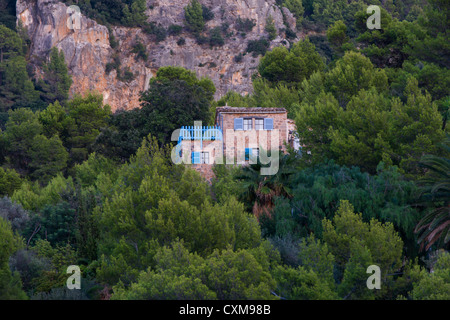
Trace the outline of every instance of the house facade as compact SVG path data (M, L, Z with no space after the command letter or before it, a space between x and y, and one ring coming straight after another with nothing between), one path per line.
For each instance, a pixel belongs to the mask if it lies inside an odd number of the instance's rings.
M294 121L287 118L287 110L283 108L241 108L225 106L216 108L215 126L204 126L200 123L196 123L192 126L182 127L179 134L177 149L177 153L183 158L183 162L192 164L193 168L200 172L209 182L213 176L212 164L232 164L243 165L256 162L258 157L262 163L267 163L275 153L272 151L286 152L286 143L295 149L300 148L297 140Z

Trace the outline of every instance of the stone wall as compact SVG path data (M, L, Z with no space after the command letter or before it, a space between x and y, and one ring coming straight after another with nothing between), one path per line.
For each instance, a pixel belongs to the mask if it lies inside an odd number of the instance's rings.
M224 151L227 157L239 157L238 153L242 158L242 154L245 152L245 148L262 148L267 150L271 150L275 148L285 152L284 142L288 140L287 113L286 111L283 112L261 113L222 113L223 119ZM255 130L255 118L273 118L274 130ZM252 130L234 130L234 118L252 118ZM277 141L273 140L278 137Z
M222 108L218 107L216 117L216 125L220 126L223 131L223 141L204 141L201 143L197 140L193 141L187 140L183 140L182 145L183 153L187 156L184 160L186 164L191 162L190 156L193 151L198 151L209 152L209 164L194 164L190 165L209 181L215 176L212 169L214 163L223 164L232 164L245 165L250 162L245 160L245 148L259 148L262 153L261 146L267 151L274 148L282 152L286 152L285 142L290 145L295 127L295 123L291 120L287 118L287 111L282 108ZM252 130L234 130L234 118L252 118ZM255 130L255 118L273 118L273 130ZM275 155L270 154L270 159ZM236 113L231 111L236 109ZM247 110L252 112L243 112ZM223 158L219 158L222 154Z

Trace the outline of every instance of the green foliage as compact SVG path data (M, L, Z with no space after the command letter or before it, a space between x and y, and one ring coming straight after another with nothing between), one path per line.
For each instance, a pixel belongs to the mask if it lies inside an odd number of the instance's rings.
M25 227L29 220L29 215L27 211L23 209L23 208L20 204L13 202L10 198L6 196L0 199L0 217L10 222L13 231L21 231Z
M257 40L251 40L248 42L246 52L250 53L251 52L253 57L257 57L259 55L264 55L269 47L270 46L270 42L265 38L261 38Z
M374 295L373 291L367 290L365 281L367 278L366 270L368 266L374 264L380 267L381 271L381 287L389 281L388 274L400 268L403 243L391 223L383 224L374 219L367 223L363 222L361 214L355 214L353 207L347 200L340 202L338 210L332 221L324 219L323 224L323 239L336 259L337 267L341 270L345 268L342 279L338 287L338 292L341 297L356 299L369 299ZM386 287L376 294L382 295L386 293Z
M417 21L420 31L409 37L408 46L405 47L405 52L414 58L437 64L448 69L450 67L449 60L450 53L449 48L447 31L450 12L450 7L448 3L444 1L429 1L429 3L424 9L423 13L418 17Z
M22 300L27 298L26 294L22 290L22 285L20 277L17 272L11 273L8 262L11 255L23 246L22 239L12 231L10 223L1 217L0 218L0 239L2 239L0 243L0 299L5 300Z
M43 67L44 73L43 78L38 80L37 86L42 92L42 97L46 102L51 103L55 102L57 100L62 103L68 99L68 94L72 81L70 74L69 76L67 65L66 65L63 51L53 47L50 53L49 60Z
M151 79L149 89L141 94L142 108L115 114L111 121L115 128L106 128L98 138L94 150L112 157L118 156L122 159L128 159L139 147L143 138L150 133L157 137L161 143L170 143L173 131L196 120L201 120L204 124L208 123L210 116L210 106L215 90L213 82L207 78L197 78L194 72L183 68L182 67L161 67L158 71L156 77Z
M333 69L326 73L324 81L325 88L333 94L339 102L340 106L344 107L352 97L358 93L361 89L368 89L371 87L375 87L379 93L386 90L388 86L387 81L387 77L383 69L375 69L369 59L358 53L354 52L346 52L342 59L339 59Z
M164 27L159 24L156 24L155 22L151 22L143 28L144 32L154 35L155 37L156 42L158 43L164 40L165 40L166 36L167 36L168 32Z
M290 49L283 47L276 47L265 55L260 61L258 69L261 76L272 83L282 83L291 86L301 82L306 79L315 71L320 71L324 68L324 64L320 56L315 50L315 46L306 38L305 40L294 43Z
M38 179L42 182L46 182L66 168L68 159L68 153L64 147L58 135L55 135L49 139L44 135L38 135L33 140L33 144L30 150L31 161L28 166L33 170L31 177L37 180Z
M433 268L433 272L430 273L423 269L416 268L414 271L419 279L414 285L413 289L410 293L410 297L414 300L446 300L450 299L450 280L449 276L450 272L450 254L447 252L442 252L439 256Z
M407 249L409 254L414 255L415 239L412 232L421 216L412 206L416 203L417 188L413 182L405 180L394 168L386 169L380 166L377 175L372 176L367 173L362 173L358 167L349 168L340 166L331 161L326 163L299 171L287 185L291 189L292 199L279 199L275 204L272 215L274 219L266 221L261 221L263 231L267 237L287 237L291 235L295 237L307 236L312 232L319 238L322 233L322 226L321 219L326 218L331 219L334 215L340 199L347 199L354 205L357 211L361 212L365 221L369 221L374 218L383 222L392 222L400 233L404 241L408 245Z
M67 103L68 117L64 124L67 135L65 139L65 145L70 151L70 160L71 164L80 163L87 158L92 151L92 146L101 129L107 126L107 122L111 114L110 105L103 105L103 98L101 94L93 93L87 93L84 97L77 95Z
M334 0L330 1L326 0L317 0L312 3L313 11L311 18L317 23L323 24L327 28L338 20L342 20L348 26L353 26L355 20L355 16L356 12L364 10L367 8L362 1L353 1L349 3L344 0Z
M427 6L420 0L374 2L382 7L382 30L367 30L367 1L276 0L276 6L288 8L297 20L297 29L312 36L293 44L288 41L298 37L286 24L284 45L266 53L277 33L274 19L268 14L265 25L266 38L249 41L247 50L233 59L238 64L263 55L257 70L251 66L252 93L244 95L229 90L215 103L215 85L209 78L198 78L195 72L178 67L161 67L150 81L149 89L141 94L142 108L112 114L98 93L67 99L71 82L62 52L53 47L48 62L38 66L44 73L35 80L31 78L30 40L24 26L15 24L14 1L0 0L0 196L0 227L0 299L30 298L37 299L297 299L448 299L448 255L443 251L436 262L430 249L448 246L447 151L437 146L445 137L448 114L448 4L441 0L430 0ZM197 120L211 125L214 107L227 104L236 107L285 107L290 119L295 119L302 149L280 158L278 175L261 176L261 163L244 167L214 166L215 177L209 185L197 171L171 162L172 132ZM111 48L118 47L111 26L139 27L157 42L181 34L184 27L172 24L167 29L156 22L146 22L146 0L68 0L66 5L77 4L84 14L109 27ZM184 9L187 29L204 48L224 45L232 27L243 37L254 29L255 22L247 17L225 22L224 7L219 10L223 22L205 31L216 10L193 0ZM106 74L116 70L116 78L124 84L136 78L130 68L122 65L116 52L105 67ZM81 265L83 277L82 291L75 295L65 288L69 264ZM366 288L368 265L380 265L382 273L381 291ZM146 46L137 37L131 50L136 59L147 60ZM199 65L217 69L215 61ZM424 261L428 269L418 265L416 257ZM185 38L178 38L177 45L186 45ZM421 243L429 252L418 252Z
M33 279L33 285L36 293L45 292L49 292L54 288L66 287L67 275L66 271L68 266L76 264L76 254L72 247L69 244L53 246L46 240L37 240L31 250L41 259L45 259L51 263L41 272L39 277Z
M39 98L39 94L35 89L33 82L31 81L27 72L25 56L26 50L24 42L18 33L0 24L0 108L0 112L3 114L11 108L26 107L30 107L38 103ZM2 128L5 123L1 123Z
M23 54L23 48L22 41L18 34L12 30L8 28L3 25L0 25L0 63L2 63L6 60L15 56Z
M133 48L131 52L136 53L138 59L139 58L143 60L146 61L148 57L145 46L139 41L137 41Z
M247 107L256 106L255 102L252 95L246 95L244 96L234 91L230 90L223 96L217 101L218 106L223 106L226 104L233 107Z
M278 266L273 272L275 280L277 281L277 295L289 300L336 300L338 297L336 293L329 287L327 283L320 279L316 273L312 270L308 270L302 267L295 268L283 266Z
M162 149L158 147L155 138L150 143L145 141L132 160L121 168L121 173L114 184L117 191L108 195L102 208L98 208L95 214L102 238L99 249L106 256L102 259L101 274L103 279L115 284L120 280L126 285L137 279L135 270L143 270L145 266L152 265L153 256L157 247L169 244L178 238L183 239L185 247L190 251L206 257L217 249L225 249L229 247L234 250L255 248L261 243L259 227L256 220L245 212L243 206L231 197L221 205L212 203L206 183L202 181L196 172L174 165L170 159L170 148Z
M6 168L6 169L0 167L0 196L12 196L14 190L18 189L23 181L19 174L13 169Z
M238 197L240 192L240 188L235 182L234 177L240 169L232 166L222 165L215 165L213 168L214 173L214 177L212 181L212 190L218 202L220 203L224 202L231 197Z
M28 228L24 233L26 239L31 239L27 245L33 244L38 240L45 239L51 246L62 245L69 243L75 244L75 228L76 224L75 217L75 210L66 202L60 202L55 205L47 205L41 210L39 214L32 214ZM36 226L40 226L38 232L35 232Z
M119 15L122 24L128 26L132 27L137 26L141 26L145 25L147 18L145 11L147 8L145 0L134 0L127 3L122 3L122 10L121 15Z
M224 44L225 43L221 33L221 27L216 27L210 30L210 35L209 42L211 47L216 46L223 46Z
M182 26L173 24L171 24L168 28L168 34L172 36L174 36L179 35L182 31Z
M191 123L195 120L200 120L207 124L209 117L209 105L208 95L200 85L195 85L191 86L186 82L182 80L175 80L171 81L166 79L152 83L149 90L142 94L143 108L143 113L148 117L147 124L149 131L157 137L159 141L166 143L170 143L172 132L184 125ZM180 111L180 105L184 108Z
M128 291L119 285L115 287L113 299L170 299L174 300L183 299L218 299L222 300L251 299L273 299L270 293L270 289L274 284L266 263L260 260L262 256L267 261L268 257L265 253L249 250L242 250L234 251L230 249L221 251L215 250L210 256L203 258L198 255L187 250L182 241L174 241L169 247L165 246L159 249L154 258L157 263L155 269L150 269L141 273L137 282L132 284Z
M302 0L283 0L282 2L282 6L286 7L293 14L297 21L297 24L301 23L304 13L304 9L303 5Z
M0 64L1 81L0 98L0 110L5 111L12 107L24 107L35 104L39 98L39 92L35 90L33 82L29 79L27 71L25 58L21 56L17 56L8 59L8 60Z
M302 83L302 96L304 100L299 107L296 124L301 139L312 156L306 156L316 163L322 161L324 157L337 159L338 163L350 166L356 165L370 172L374 173L379 162L383 161L388 165L398 165L403 172L419 174L423 172L418 168L418 161L423 154L423 150L427 150L431 153L437 153L435 144L443 140L444 132L441 128L442 119L429 94L423 94L414 78L410 77L405 88L406 103L402 103L399 98L390 98L385 94L387 89L387 77L383 69L374 70L370 61L357 53L347 52L342 59L337 61L336 67L323 75L317 74L311 77L309 81ZM322 121L329 118L329 122Z
M195 34L197 34L203 31L205 24L205 20L203 16L203 10L202 6L198 0L193 0L184 8L186 23L190 30Z
M181 38L177 40L177 45L179 46L183 46L186 42L184 37L181 37Z
M333 25L328 28L327 32L327 36L328 40L336 46L339 47L343 45L347 40L348 42L348 37L346 36L346 32L347 28L343 21L339 20L333 24Z
M253 86L254 92L252 98L252 103L259 107L271 107L275 105L278 107L286 108L288 112L288 118L294 118L296 113L296 107L300 99L299 92L294 88L296 87L291 87L283 82L280 82L274 85L264 79L257 79L253 81Z
M270 41L275 39L277 34L277 30L275 26L273 17L270 14L266 19L265 31L269 34L269 39Z
M436 243L444 246L450 242L450 220L449 216L450 210L449 204L450 194L449 180L450 166L449 151L450 153L450 138L448 134L444 144L441 146L445 153L445 157L439 157L431 155L425 156L421 159L421 164L429 170L426 175L419 181L421 188L421 197L419 201L431 210L419 221L416 227L415 232L420 234L418 241L425 250L428 250L432 245Z
M20 173L28 173L32 170L29 167L30 162L32 161L31 150L33 146L33 140L42 133L42 125L39 123L37 115L27 108L21 108L16 110L8 112L9 116L8 122L6 124L6 130L2 133L6 143L6 149L8 152L7 161Z
M247 18L242 19L241 17L238 17L236 21L236 25L235 27L237 31L244 32L248 32L252 31L253 27L256 25L254 20Z
M44 134L47 138L51 138L55 135L59 135L60 137L64 137L65 133L65 125L67 120L67 115L65 110L57 100L55 103L48 105L46 109L43 110L38 113L38 117L39 121L42 125Z
M0 24L5 26L10 29L15 30L16 26L16 15L15 8L16 2L13 0L1 0L0 3Z
M213 19L214 17L214 13L211 11L212 10L204 5L202 5L202 16L205 22L206 22Z
M74 193L74 186L72 177L65 178L60 174L55 177L43 188L37 183L26 182L22 183L21 187L15 191L11 199L15 202L19 203L27 210L39 211L48 205L56 205L62 200L69 201Z
M135 77L134 73L131 71L130 67L126 66L121 74L118 74L118 78L119 80L124 82L128 82L132 81Z

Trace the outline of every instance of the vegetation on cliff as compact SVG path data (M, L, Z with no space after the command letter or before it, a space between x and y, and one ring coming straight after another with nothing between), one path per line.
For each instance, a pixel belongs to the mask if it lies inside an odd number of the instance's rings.
M101 93L91 92L70 96L71 77L62 52L54 48L42 63L43 74L32 74L28 54L30 42L21 26L11 25L12 1L0 0L0 23L0 299L57 299L66 298L111 299L450 299L450 232L448 182L449 151L448 110L450 74L448 68L448 3L442 0L412 1L383 2L381 30L367 30L364 1L277 1L278 6L291 7L301 30L323 32L284 46L269 48L266 36L249 44L248 52L263 55L252 78L253 94L243 95L229 90L219 101L214 100L215 86L211 80L185 68L168 66L159 69L141 96L141 108L113 113ZM198 119L210 126L216 106L225 105L240 107L285 107L296 124L302 150L281 156L278 175L261 176L262 163L242 167L214 166L215 177L209 185L196 170L171 162L171 132ZM146 27L143 1L90 1L77 1L91 15L110 24ZM195 0L185 10L192 32L203 33L202 25L214 14ZM67 266L76 264L82 270L82 288L77 297L66 288ZM381 290L367 290L367 266L378 265L381 269ZM210 30L209 46L220 46L228 28ZM139 60L148 58L141 42L133 49ZM253 22L242 18L240 28L252 30ZM180 28L174 25L167 33L180 36ZM121 66L116 60L110 71ZM273 34L269 19L267 34ZM234 59L242 63L243 53Z

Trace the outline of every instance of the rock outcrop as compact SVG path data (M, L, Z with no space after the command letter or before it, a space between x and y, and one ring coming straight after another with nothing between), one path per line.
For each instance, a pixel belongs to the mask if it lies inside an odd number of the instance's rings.
M69 94L82 93L88 90L95 90L103 94L104 100L115 110L139 107L139 93L147 89L150 78L154 75L159 67L170 65L181 66L196 72L197 76L211 78L216 87L216 99L231 89L244 94L251 92L251 77L258 65L259 57L254 57L250 54L244 55L241 62L235 62L234 58L239 54L244 54L249 40L258 39L265 34L266 19L270 14L280 35L271 42L271 47L279 45L285 41L282 29L288 27L295 31L295 19L286 8L281 9L275 4L275 0L200 0L214 12L214 18L206 24L207 30L228 23L230 33L225 39L225 45L218 47L211 47L207 45L199 45L191 34L185 30L180 35L168 37L159 43L155 41L154 36L145 33L139 28L113 27L111 30L118 44L115 49L111 48L109 29L88 18L81 13L78 20L74 21L74 11L63 3L55 0L18 0L16 6L17 18L27 30L31 41L30 56L38 77L41 71L42 61L48 57L51 48L55 46L63 51L73 82ZM154 22L166 28L172 24L185 25L183 8L188 4L190 0L148 0L146 13L150 22ZM118 55L122 70L127 67L135 75L132 80L126 81L117 75L115 68L106 73L106 65L112 61L114 55ZM242 35L236 30L236 19L252 19L256 23L252 31ZM145 45L148 56L147 62L139 58L131 50L138 40ZM184 46L176 44L180 37L186 38Z

